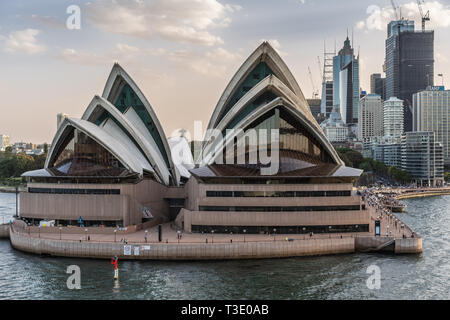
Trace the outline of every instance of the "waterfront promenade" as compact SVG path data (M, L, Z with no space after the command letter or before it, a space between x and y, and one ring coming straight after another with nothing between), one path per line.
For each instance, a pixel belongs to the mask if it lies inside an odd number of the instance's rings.
M15 221L10 228L10 238L12 246L16 249L32 253L59 256L86 257L91 258L109 258L115 255L123 259L191 260L210 259L234 259L267 258L301 256L375 251L382 250L398 253L420 253L422 249L422 239L390 212L378 203L374 194L365 193L365 202L371 216L372 226L376 220L381 220L381 236L374 237L373 225L370 232L321 234L217 234L187 233L181 231L172 223L163 224L161 241L159 241L158 227L156 226L132 232L122 231L118 232L111 228L70 228L48 227L42 228L26 226L22 221Z

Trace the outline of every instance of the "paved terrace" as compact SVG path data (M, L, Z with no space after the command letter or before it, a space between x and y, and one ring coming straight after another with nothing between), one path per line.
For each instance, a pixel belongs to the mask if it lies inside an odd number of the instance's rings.
M174 224L170 223L162 224L162 243L218 243L255 242L286 241L286 239L299 240L338 238L350 238L366 236L373 236L373 232L318 234L275 234L216 234L186 233L178 230ZM112 230L108 233L98 234L91 228L79 229L81 233L74 233L73 227L68 233L69 228L61 228L61 233L57 227L53 228L40 228L41 231L34 231L36 228L31 232L29 227L23 231L33 238L73 241L82 242L88 241L93 242L126 242L131 244L138 243L158 243L158 226L146 229L147 233L143 230L125 234L114 234ZM381 220L381 235L397 238L411 237L413 233L411 229L373 198L366 199L366 207L370 210L371 216L371 229L375 220ZM179 233L181 237L179 240Z

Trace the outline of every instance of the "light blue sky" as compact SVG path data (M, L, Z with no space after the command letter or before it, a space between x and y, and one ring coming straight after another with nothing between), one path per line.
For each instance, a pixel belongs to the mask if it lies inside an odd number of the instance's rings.
M157 113L167 135L179 128L185 128L192 131L194 120L201 120L206 124L225 86L239 66L263 39L271 41L291 69L307 99L312 96L312 86L308 74L308 65L312 70L315 86L320 87L321 77L317 60L318 55L322 60L324 40L332 51L336 40L338 51L345 40L347 28L351 34L353 29L355 48L360 50L361 65L360 82L364 90L369 90L369 74L382 71L385 47L386 23L394 15L389 0L275 0L200 0L148 0L98 0L85 1L75 0L1 0L0 5L0 59L1 63L0 88L1 100L0 133L9 134L14 141L50 142L56 129L56 113L63 112L75 117L80 117L93 96L101 93L113 62L117 61L127 70L144 92ZM450 77L449 57L450 2L441 1L426 1L431 13L431 21L428 26L435 29L435 73L444 73L445 79ZM67 7L73 3L81 7L81 30L69 30L65 27ZM418 8L415 1L395 1L402 6L402 15L416 20L416 28L420 27Z

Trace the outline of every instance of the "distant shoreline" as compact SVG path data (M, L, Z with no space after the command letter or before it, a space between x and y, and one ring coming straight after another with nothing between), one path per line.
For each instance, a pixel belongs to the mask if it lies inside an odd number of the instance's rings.
M414 192L401 194L396 196L396 199L399 200L414 198L426 197L437 196L446 195L450 195L450 190L446 189L446 190L439 191L439 190L432 191Z
M16 191L15 187L4 186L0 186L0 193L15 193ZM19 189L20 192L25 191L26 191L26 188L22 188L24 187L20 188Z

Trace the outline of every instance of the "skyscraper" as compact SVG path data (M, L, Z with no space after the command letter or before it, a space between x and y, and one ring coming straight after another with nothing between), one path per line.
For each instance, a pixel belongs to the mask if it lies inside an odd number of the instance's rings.
M424 89L429 85L433 85L434 69L434 31L414 31L414 21L406 20L400 20L396 21L391 21L388 25L386 45L386 99L396 97L404 101L404 131L412 131L412 95L417 92Z
M426 90L423 90L413 95L413 131L431 131L435 132L435 139L443 145L444 159L446 165L450 164L450 90L446 90L442 87L430 87Z
M369 94L361 98L359 105L358 116L358 139L363 141L370 137L379 136L383 136L383 104L380 95L374 94Z
M329 81L324 81L322 84L322 92L321 109L321 113L328 119L333 109L333 81L327 80Z
M335 51L328 51L324 42L324 53L323 62L324 60L323 69L322 87L321 106L321 113L328 119L333 110L333 86L334 88L333 79L333 59L336 54Z
M396 98L392 97L384 102L384 120L383 118L384 126L384 136L399 137L404 133L404 129L403 125L404 121L403 105L403 101Z
M359 99L359 59L354 54L354 50L351 46L348 36L344 42L343 48L339 51L338 55L333 58L333 107L336 108L340 111L342 119L346 124L357 123Z
M370 77L370 87L371 89L369 93L381 95L380 96L383 101L386 100L386 78L381 78L381 74L377 73L376 74L372 74Z

